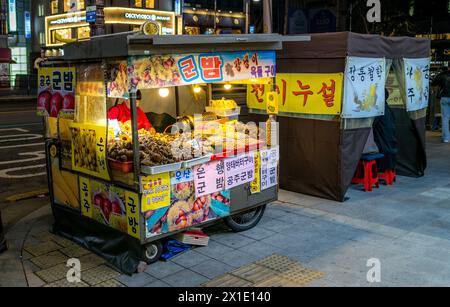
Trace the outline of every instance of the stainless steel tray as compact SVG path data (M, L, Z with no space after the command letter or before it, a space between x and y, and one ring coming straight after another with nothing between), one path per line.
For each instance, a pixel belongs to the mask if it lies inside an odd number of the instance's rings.
M208 155L200 157L185 161L182 162L182 168L190 168L196 165L203 164L210 161L212 155Z
M153 167L141 165L141 172L145 174L151 175L168 172L177 170L181 168L182 168L182 162L175 162L177 163L165 164L167 165L151 166Z

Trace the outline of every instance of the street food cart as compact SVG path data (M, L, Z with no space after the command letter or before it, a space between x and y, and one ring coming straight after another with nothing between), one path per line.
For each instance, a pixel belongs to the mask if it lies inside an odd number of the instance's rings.
M168 36L128 34L95 37L88 41L64 45L63 60L42 62L39 72L38 113L43 115L46 126L46 146L48 181L54 218L53 232L71 239L105 258L123 272L134 273L140 260L152 263L158 259L162 251L161 239L193 227L200 227L224 218L227 225L237 232L256 226L264 212L265 205L277 199L278 167L278 149L271 133L265 133L265 122L261 125L238 122L239 108L234 100L212 96L211 83L218 83L229 89L231 84L271 83L275 75L275 50L282 48L279 35ZM141 124L149 112L172 114L175 121L163 128L150 118L153 128ZM122 113L119 117L113 114L118 107Z
M423 175L426 167L425 136L425 122L428 99L428 80L430 45L430 39L406 37L387 37L347 32L338 32L296 36L284 40L282 50L277 52L277 68L276 85L278 90L280 137L280 188L292 191L340 201L344 201L375 118L384 114L385 105L385 87L389 92L389 98L387 102L394 114L397 140L397 174L416 177ZM252 113L264 113L265 97L260 95L265 87L249 86L247 102Z

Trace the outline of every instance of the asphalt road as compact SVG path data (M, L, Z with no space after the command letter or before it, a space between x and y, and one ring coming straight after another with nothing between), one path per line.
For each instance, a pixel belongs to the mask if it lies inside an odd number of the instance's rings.
M26 206L20 202L10 203L4 199L10 196L21 194L42 189L47 187L42 118L36 116L36 107L34 103L17 101L11 102L0 101L0 210L2 210L3 216L10 216L11 219L16 220L21 216L25 216L36 208L29 199ZM6 211L15 214L3 214Z

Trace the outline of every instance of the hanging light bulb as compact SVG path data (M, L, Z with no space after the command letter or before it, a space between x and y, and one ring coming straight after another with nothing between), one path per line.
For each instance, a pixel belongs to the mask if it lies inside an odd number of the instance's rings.
M232 85L227 83L227 84L224 85L224 89L226 90L230 90L232 87Z
M201 87L197 86L196 85L193 89L194 92L196 93L200 93L201 91Z
M163 98L167 97L169 94L169 89L167 88L160 88L158 92L159 92L159 95Z

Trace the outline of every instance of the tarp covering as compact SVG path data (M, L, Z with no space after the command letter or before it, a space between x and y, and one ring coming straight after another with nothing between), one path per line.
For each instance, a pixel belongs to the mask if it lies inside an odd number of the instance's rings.
M74 241L84 247L92 251L105 259L122 272L130 275L137 271L136 270L141 258L141 246L139 241L129 236L114 229L101 224L82 216L77 212L55 206L52 207L55 220L53 227L53 232Z
M415 120L411 119L403 108L391 108L395 119L397 140L397 148L398 150L396 158L397 162L396 169L399 175L414 177L418 177L423 176L427 163L425 148L425 130L426 132L425 123L426 119L425 117Z

